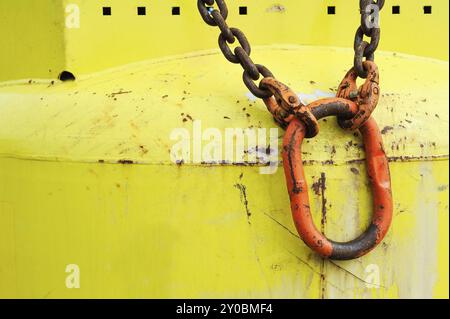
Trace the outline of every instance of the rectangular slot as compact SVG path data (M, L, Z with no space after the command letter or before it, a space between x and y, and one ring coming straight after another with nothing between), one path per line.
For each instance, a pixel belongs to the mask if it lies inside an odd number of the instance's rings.
M111 12L111 7L103 7L102 10L103 15L106 16L111 16L112 10Z
M172 7L172 15L180 15L181 13L180 7Z
M137 7L137 14L141 16L147 15L146 14L146 7Z

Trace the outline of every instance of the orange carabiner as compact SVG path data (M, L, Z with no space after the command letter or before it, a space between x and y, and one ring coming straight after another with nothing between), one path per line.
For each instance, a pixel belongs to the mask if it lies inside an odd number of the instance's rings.
M304 123L296 118L292 119L287 129L283 144L283 162L291 204L291 208L296 228L303 241L312 249L325 258L340 260L354 259L366 254L380 243L386 234L391 223L393 206L389 165L383 146L381 134L375 120L370 117L359 129L363 136L365 148L367 169L373 193L373 218L370 227L359 237L349 242L343 243L333 241L326 238L315 226L311 214L308 195L308 188L303 170L301 146L307 130ZM352 101L336 98L318 100L307 107L318 120L330 116L336 116L342 120L353 118L358 111L358 106Z

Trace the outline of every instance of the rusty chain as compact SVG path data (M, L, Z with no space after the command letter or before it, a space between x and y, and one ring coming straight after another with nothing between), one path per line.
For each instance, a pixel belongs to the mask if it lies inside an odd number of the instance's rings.
M354 66L359 77L363 78L367 78L367 71L364 69L363 62L364 57L368 61L374 61L374 54L378 46L380 38L379 13L384 6L385 0L360 0L361 25L356 32L354 42L354 49L355 53L354 60ZM370 37L370 42L364 41L364 36Z
M354 44L355 57L353 67L349 70L340 84L335 98L321 99L305 106L296 93L286 85L275 79L270 71L262 65L254 64L250 57L251 47L244 33L236 28L229 28L226 22L228 11L225 0L197 0L198 8L203 19L208 25L218 26L221 32L219 38L219 47L228 61L242 66L244 70L243 80L248 89L256 96L262 98L268 109L278 124L287 131L283 142L283 162L291 204L294 223L301 238L309 247L325 258L344 260L357 258L367 253L379 244L387 232L391 223L393 203L388 160L384 151L381 134L375 120L371 116L378 102L380 94L378 68L374 61L374 55L380 41L379 12L384 6L384 0L360 0L361 23L355 35ZM345 129L359 130L363 136L367 161L367 170L372 187L374 208L372 224L361 236L354 240L343 243L331 241L315 227L310 211L308 189L303 169L301 146L304 138L312 138L319 133L319 120L328 116L336 116L341 127ZM364 84L358 87L356 82L358 77L366 79ZM239 45L232 51L229 46L238 39ZM370 38L370 42L365 41L364 37ZM263 79L256 85L261 75Z
M304 122L308 132L306 137L310 138L318 134L319 126L312 113L289 87L275 79L271 71L263 65L254 63L250 57L251 51L250 43L243 32L236 28L231 28L227 25L228 9L225 0L197 0L198 9L203 20L210 26L216 26L221 30L218 41L219 47L226 59L232 63L241 65L244 69L243 81L252 94L262 99L278 124L285 129L293 119L297 118ZM355 53L353 67L346 75L338 88L337 98L349 100L357 103L358 111L353 119L339 119L340 125L344 128L354 130L360 128L370 116L377 104L379 96L379 78L378 69L374 61L374 55L380 40L379 12L385 4L385 0L359 0L359 8L361 16L361 23L356 32L354 42L354 49ZM365 84L358 88L356 83L357 77L366 79ZM239 45L232 50L229 45L235 43L237 38ZM262 75L263 79L257 85L256 83ZM369 42L364 40L364 36L370 38Z
M221 50L226 59L232 63L241 65L244 69L243 80L248 89L257 97L262 98L268 98L272 96L271 91L255 83L262 76L265 78L274 76L270 70L263 65L255 64L250 57L251 51L251 47L249 42L244 33L240 30L236 28L232 28L228 27L226 20L228 16L228 9L224 0L197 0L198 9L205 23L211 26L217 26L221 31L218 42ZM230 49L229 44L234 44L237 38L239 45L234 50L234 52ZM214 8L215 3L218 9Z

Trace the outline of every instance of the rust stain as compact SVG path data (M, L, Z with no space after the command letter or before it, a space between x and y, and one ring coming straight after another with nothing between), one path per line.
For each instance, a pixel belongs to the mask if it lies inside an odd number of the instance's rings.
M391 126L386 126L381 130L381 134L385 135L386 134L390 131L392 131L395 129Z
M183 113L181 113L181 117L183 118L182 120L184 123L188 121L189 119L192 123L194 121L193 117L189 114Z
M126 159L122 159L117 162L120 164L124 164L128 165L130 164L134 164L134 162L135 161Z
M325 235L327 209L326 205L327 201L325 194L326 188L326 175L322 171L321 175L317 181L313 183L311 187L314 192L316 196L320 196L321 200L321 232ZM323 258L320 267L320 296L321 300L326 298L326 291L327 283L325 271L325 258Z
M133 92L131 91L123 91L122 89L117 92L114 92L108 95L107 96L111 98L115 98L117 95L128 94Z
M251 224L250 219L251 215L252 215L250 210L247 196L247 189L245 185L240 183L238 183L233 186L236 188L240 191L240 195L241 201L244 205L247 217L248 224Z
M326 299L326 286L327 282L326 277L324 273L325 265L325 259L323 259L321 266L321 271L320 269L321 274L320 275L321 281L320 285L321 287L320 291L321 293L320 298L322 299Z
M286 12L286 7L281 4L274 4L265 10L267 11L266 12L278 13L282 13Z
M321 229L322 233L325 234L325 228L327 211L326 203L327 205L327 200L325 196L326 186L326 177L325 173L321 173L321 176L319 180L320 195L322 200L322 210Z
M320 196L320 178L318 181L313 183L311 187L315 194L315 195Z
M147 154L149 151L144 145L140 145L139 147L143 155Z
M321 214L322 212L321 225L321 231L323 235L325 235L325 231L327 218L326 219L327 212L327 208L326 206L327 200L325 196L326 184L326 176L324 172L322 172L318 182L320 193L320 194L322 201ZM327 283L325 271L326 269L325 258L322 258L322 261L320 269L321 275L321 299L325 299L326 297L326 293Z

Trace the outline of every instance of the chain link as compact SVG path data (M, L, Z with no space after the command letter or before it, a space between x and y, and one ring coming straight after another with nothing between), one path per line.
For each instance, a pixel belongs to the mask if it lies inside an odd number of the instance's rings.
M355 35L354 46L355 55L354 58L354 66L359 77L363 78L367 78L367 72L364 68L363 64L364 58L369 61L374 61L374 54L378 46L380 39L379 13L382 9L386 0L360 0L361 25L357 30ZM370 42L364 41L364 36L370 37Z
M209 25L219 27L221 32L218 39L219 47L226 59L232 63L241 65L244 70L243 77L244 83L253 95L260 98L268 98L273 95L271 91L261 85L256 85L255 81L259 80L260 76L267 77L273 77L273 74L265 66L254 63L250 57L251 51L251 47L249 42L244 33L240 29L228 27L226 21L228 14L228 9L224 0L197 0L197 4L200 14L205 22ZM232 50L228 45L235 43L237 38L239 45ZM214 8L215 3L218 9Z
M220 33L218 41L220 50L228 61L235 64L239 64L244 68L243 80L248 89L257 97L265 99L269 98L273 96L272 92L261 84L257 85L254 81L258 81L261 76L265 77L273 77L273 74L265 66L254 63L250 57L251 51L250 43L243 32L236 28L231 28L227 25L226 20L228 16L228 9L225 0L197 0L198 9L205 23L211 26L216 26L220 29ZM363 78L367 78L367 71L364 66L364 61L374 61L375 57L375 52L378 47L380 39L379 14L385 4L385 0L359 0L361 19L361 23L356 32L354 42L354 67L359 77ZM235 43L237 38L239 45L232 50L229 45ZM365 36L370 38L370 43L364 40Z
M214 16L210 14L210 8L216 3L219 9L219 13L223 18L223 20L226 20L228 16L228 9L224 0L198 0L197 4L198 8L199 11L202 17L205 22L206 23L211 26L218 26L217 21L214 20Z

